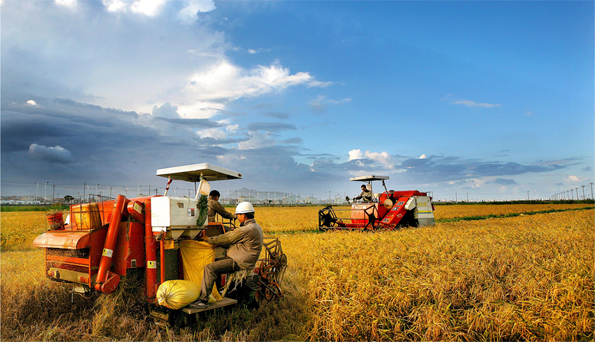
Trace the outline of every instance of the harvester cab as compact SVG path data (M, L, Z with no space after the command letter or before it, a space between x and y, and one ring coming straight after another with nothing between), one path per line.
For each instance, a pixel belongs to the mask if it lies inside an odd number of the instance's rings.
M144 295L151 307L158 307L157 293L160 285L170 280L181 280L188 279L181 247L192 241L198 242L202 236L216 236L234 228L221 222L207 222L207 196L210 190L210 181L241 179L241 173L206 163L157 170L156 176L168 178L164 194L129 199L121 195L106 201L71 204L68 219L63 223L61 212L52 214L50 230L35 239L33 245L45 249L45 266L46 276L53 281L72 283L74 293L87 294L94 291L109 293L115 291L123 277L141 274L144 281ZM278 239L265 238L263 253L251 276L256 277L256 300L271 300L282 296L280 285L287 262ZM170 185L174 179L195 183L196 194L193 198L187 197L168 196ZM237 299L223 297L205 309L191 309L186 307L175 311L191 314L237 303ZM229 284L224 276L216 286L225 293ZM225 249L217 248L214 254L215 260L225 257ZM168 309L160 312L152 316L168 320Z
M350 209L336 209L331 205L319 210L319 229L324 231L329 230L391 230L406 226L414 227L435 225L434 208L431 197L425 192L414 190L401 191L387 190L385 183L389 176L369 175L349 178L351 181L364 182L366 188L372 192L371 200L352 201ZM384 192L373 193L373 182L381 182Z

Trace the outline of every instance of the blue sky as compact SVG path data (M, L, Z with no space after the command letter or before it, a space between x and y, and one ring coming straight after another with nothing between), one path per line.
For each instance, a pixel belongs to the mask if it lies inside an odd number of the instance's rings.
M221 1L201 0L1 1L2 68L2 195L39 192L39 184L60 188L61 196L81 190L84 183L104 189L163 187L165 182L154 174L160 168L207 162L243 173L243 180L212 184L224 194L243 188L314 195L320 197L358 195L359 185L349 181L350 177L371 174L391 176L387 184L390 189L432 191L436 199L469 199L473 200L543 198L585 185L587 198L594 178L594 5L592 1L448 1Z

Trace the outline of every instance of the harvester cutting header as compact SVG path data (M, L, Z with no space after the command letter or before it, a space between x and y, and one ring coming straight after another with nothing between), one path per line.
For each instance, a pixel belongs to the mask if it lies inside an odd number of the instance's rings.
M200 283L192 272L196 267L196 258L190 262L184 246L202 244L211 250L211 262L225 258L225 250L219 247L215 249L200 239L206 236L210 237L219 235L236 228L234 222L207 222L207 196L210 191L210 181L241 179L240 173L210 164L204 163L157 170L156 176L168 178L165 194L161 195L129 199L119 194L115 200L71 205L66 222L62 221L62 213L55 213L51 229L35 239L34 246L44 248L46 252L46 276L54 281L72 283L74 292L83 294L95 291L111 293L118 287L121 278L139 274L144 280L144 293L150 305L157 306L160 286L170 280L186 280ZM249 277L257 300L271 300L282 296L280 285L287 260L277 239L264 237L263 254L252 271L244 273L244 278ZM196 190L195 198L167 196L172 180L194 182ZM225 298L231 274L219 280L217 286L224 295L215 297L217 302L208 309L235 304L241 299ZM187 307L181 310L189 315L199 311ZM168 318L168 312L154 317Z
M433 213L434 209L431 198L427 193L414 190L401 191L387 190L385 182L390 177L386 176L369 175L350 178L351 181L364 182L362 186L362 194L354 198L350 210L335 209L332 205L319 210L319 230L391 230L406 226L413 226L413 227L434 225L435 221ZM380 193L373 193L372 183L379 180L385 191ZM348 211L349 216L341 217L337 216Z

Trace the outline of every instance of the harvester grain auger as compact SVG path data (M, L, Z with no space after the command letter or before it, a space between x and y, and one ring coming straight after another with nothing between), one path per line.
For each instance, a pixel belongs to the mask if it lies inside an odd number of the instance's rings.
M74 293L85 294L96 292L108 294L116 290L122 277L136 276L140 272L144 279L144 295L151 310L151 315L158 319L171 321L171 315L188 320L186 316L238 303L239 298L228 285L233 275L224 276L216 287L225 293L222 299L202 309L193 309L186 307L175 311L158 306L157 292L160 285L170 280L190 279L182 253L188 240L196 242L203 236L216 236L234 228L232 224L217 222L207 223L205 197L210 189L209 181L241 179L240 173L206 163L157 170L156 176L168 178L164 195L134 198L129 199L119 194L115 200L71 205L69 215L64 223L61 213L56 213L49 230L35 239L33 245L45 249L45 261L46 276L54 281L72 283ZM258 301L271 300L282 296L281 283L287 262L279 240L268 238L263 252L264 258L259 260L254 270L250 270L244 277L251 277ZM195 198L168 196L169 186L174 179L198 184ZM215 261L225 257L225 250L217 247L214 254Z
M353 202L350 209L336 209L330 205L318 211L319 230L391 230L406 226L429 226L435 224L434 213L434 208L431 197L425 192L421 192L416 190L400 191L387 190L384 182L390 178L386 176L369 175L365 176L350 178L351 181L365 182L368 190L372 191L372 200L367 202ZM381 181L384 192L373 194L372 181Z

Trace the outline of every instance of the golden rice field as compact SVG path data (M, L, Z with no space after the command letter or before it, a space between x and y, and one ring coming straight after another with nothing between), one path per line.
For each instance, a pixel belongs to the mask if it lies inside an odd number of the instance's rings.
M589 207L589 204L571 203L566 204L494 204L490 205L472 204L463 204L436 206L435 216L437 220L446 219L479 216L516 214L556 210L575 209Z
M87 299L69 294L67 286L47 281L43 273L43 251L31 248L29 241L46 229L44 213L2 213L1 294L1 341L213 341L351 341L438 340L477 341L481 340L590 341L594 339L595 294L594 271L595 211L591 209L458 222L438 222L435 227L410 228L389 232L366 233L354 232L315 232L318 208L257 208L256 219L264 230L279 237L290 262L283 285L285 298L253 310L239 307L206 315L197 325L179 330L158 327L151 323L141 301L130 295L132 288L123 282L121 291ZM469 205L465 206L437 206L436 218L484 216L498 209L519 213L550 210L542 207L506 207L498 205Z

